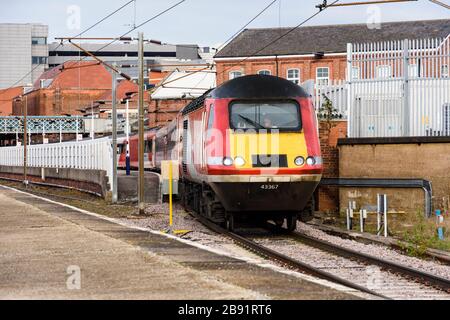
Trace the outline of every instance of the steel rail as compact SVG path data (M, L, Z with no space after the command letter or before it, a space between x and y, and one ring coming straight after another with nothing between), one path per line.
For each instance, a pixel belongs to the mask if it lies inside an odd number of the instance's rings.
M387 260L386 260L337 245L331 243L323 240L312 237L295 231L290 233L286 231L286 233L291 235L305 244L336 255L380 266L380 267L405 276L418 280L423 284L435 286L444 291L450 292L450 280L427 272L416 269Z
M335 283L384 299L391 299L374 291L339 277L310 265L297 260L259 244L256 242L226 229L210 221L204 217L194 212L190 211L190 213L208 228L220 234L228 237L244 248L259 255L282 263L292 268L322 279Z

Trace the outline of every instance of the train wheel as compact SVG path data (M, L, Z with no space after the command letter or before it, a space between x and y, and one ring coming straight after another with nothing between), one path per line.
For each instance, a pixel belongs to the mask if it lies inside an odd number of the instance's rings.
M288 216L287 216L286 220L287 228L288 231L294 231L296 229L297 223L297 214L293 214Z

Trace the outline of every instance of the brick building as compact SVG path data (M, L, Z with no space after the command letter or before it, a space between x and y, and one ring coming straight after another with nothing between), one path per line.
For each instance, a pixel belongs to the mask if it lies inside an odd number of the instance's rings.
M245 29L221 50L215 56L218 84L238 76L258 73L275 75L286 78L296 83L301 83L307 80L314 80L318 83L327 83L331 80L346 79L346 55L348 43L361 43L381 41L395 41L405 39L438 38L448 37L450 25L448 19L441 20L435 20L381 23L381 29L369 29L366 24L331 25L299 27L276 42L281 35L287 32L291 28L277 28Z
M19 96L24 93L22 92L24 91L23 87L14 87L12 88L0 90L0 116L8 116L12 114L13 110L13 101L15 97Z
M81 62L77 61L70 61L44 72L34 84L33 90L26 94L29 115L43 116L52 115L81 115L80 109L104 96L111 88L112 79L109 71L102 65L98 63L85 61ZM13 115L21 115L24 99L14 101L13 106Z

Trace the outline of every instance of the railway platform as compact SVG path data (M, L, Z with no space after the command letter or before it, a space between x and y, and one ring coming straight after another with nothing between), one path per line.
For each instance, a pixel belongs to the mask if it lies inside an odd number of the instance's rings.
M0 243L0 284L0 299L282 299L359 299L353 290L313 280L305 276L279 272L272 268L221 254L169 236L119 224L110 219L28 194L0 186Z

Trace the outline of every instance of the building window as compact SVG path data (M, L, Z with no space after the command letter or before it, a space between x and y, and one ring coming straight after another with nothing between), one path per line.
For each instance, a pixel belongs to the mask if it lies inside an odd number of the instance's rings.
M243 73L240 71L231 71L229 74L229 78L230 80L243 76Z
M408 76L410 77L414 77L412 78L418 77L418 68L417 64L410 64L409 67L408 72Z
M447 65L442 65L441 70L441 77L446 78L450 77L449 76L449 66Z
M377 77L380 78L389 78L393 75L392 74L391 66L387 65L379 65L381 66L377 66Z
M32 64L36 65L37 64L47 64L48 61L46 60L49 58L45 57L41 57L33 56L32 59Z
M288 69L287 72L287 80L288 80L296 84L299 84L300 82L300 70L298 69Z
M316 70L316 80L317 84L322 85L327 85L329 81L329 68L327 67L318 67Z
M271 75L271 74L270 70L259 70L258 73L260 75Z
M352 79L359 79L360 75L359 74L359 67L352 67L352 71L351 76Z
M47 38L43 37L32 37L32 45L46 45L47 43Z

